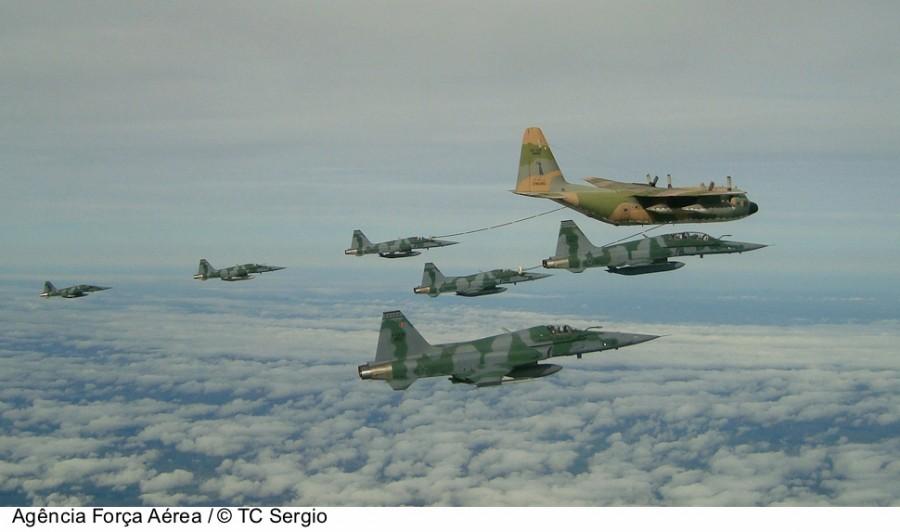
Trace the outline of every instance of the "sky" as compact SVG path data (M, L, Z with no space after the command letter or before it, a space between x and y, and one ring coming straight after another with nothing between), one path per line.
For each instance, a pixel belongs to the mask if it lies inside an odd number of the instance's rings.
M0 502L7 504L277 504L718 505L827 504L896 505L900 502L898 336L900 312L900 187L900 37L894 27L900 11L895 3L543 2L289 2L65 3L0 1L0 376ZM523 129L541 126L568 180L597 176L638 182L644 174L673 175L676 186L731 177L761 208L756 215L734 222L683 227L771 246L748 254L688 259L681 270L633 278L565 271L494 297L421 299L411 294L427 259L452 276L500 267L534 266L554 252L559 220L573 219L600 245L636 233L566 211L460 238L461 244L403 260L345 257L352 230L360 227L374 241L463 231L537 214L556 204L512 194ZM476 391L438 379L416 382L405 394L356 378L355 366L373 358L380 312L401 308L430 341L459 341L552 321L668 336L640 346L565 362L565 371L539 381ZM252 261L288 267L244 284L190 279L201 256L217 267ZM113 290L66 302L36 298L43 282L113 285Z

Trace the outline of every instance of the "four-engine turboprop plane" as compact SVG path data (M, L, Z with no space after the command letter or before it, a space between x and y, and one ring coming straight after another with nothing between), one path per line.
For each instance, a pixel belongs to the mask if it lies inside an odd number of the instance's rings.
M198 272L192 278L205 281L210 278L219 278L223 281L239 281L252 279L256 276L250 274L256 274L281 270L286 267L270 266L262 264L254 264L250 263L241 265L236 265L228 268L218 269L213 268L206 259L201 259L198 268Z
M758 212L758 205L748 200L745 192L733 187L729 175L726 186L717 186L712 182L695 187L671 187L671 177L666 188L656 187L658 177L651 180L648 175L647 183L625 183L597 177L584 178L590 185L569 183L564 178L540 128L532 127L525 130L521 151L517 184L514 192L521 195L549 199L595 219L615 225L636 225L670 223L694 223L736 220Z
M417 379L425 377L449 376L451 382L471 384L480 387L543 377L556 373L563 367L553 364L540 364L539 361L554 357L574 355L580 358L583 353L615 349L653 340L659 336L596 330L595 326L582 330L565 325L542 325L467 342L432 345L425 340L399 310L383 313L375 360L357 367L360 379L384 380L395 390L405 390Z
M50 297L75 298L86 296L93 292L101 291L110 289L112 287L106 287L82 284L76 285L69 287L58 289L49 281L45 281L44 285L44 289L40 294L41 297L49 298Z
M542 261L544 268L561 268L577 273L593 267L607 267L609 272L625 275L635 275L673 270L682 267L684 263L666 260L670 257L697 255L739 253L760 249L767 245L718 239L704 233L694 232L683 232L643 238L626 242L600 247L594 246L572 220L561 221L559 232L556 255Z
M361 230L357 229L353 232L351 247L345 250L346 255L362 256L368 254L377 254L384 258L399 258L415 256L421 254L415 249L424 249L447 246L457 244L457 242L424 237L410 237L376 243L371 243Z
M465 276L455 276L445 277L433 263L429 262L425 265L421 285L412 290L417 294L426 294L432 297L436 297L441 293L454 291L457 295L469 297L496 294L507 290L499 284L514 284L546 278L548 274L526 272L522 270L497 269Z

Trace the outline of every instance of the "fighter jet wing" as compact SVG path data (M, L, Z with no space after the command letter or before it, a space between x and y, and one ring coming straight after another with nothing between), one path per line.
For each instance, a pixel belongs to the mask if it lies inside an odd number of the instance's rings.
M525 196L538 197L548 199L562 199L566 197L563 193L555 192L540 192L520 191L512 190L510 191L516 194Z
M455 293L462 296L468 296L470 297L479 295L484 292L484 288L478 287L480 288L471 288L463 290L459 290Z

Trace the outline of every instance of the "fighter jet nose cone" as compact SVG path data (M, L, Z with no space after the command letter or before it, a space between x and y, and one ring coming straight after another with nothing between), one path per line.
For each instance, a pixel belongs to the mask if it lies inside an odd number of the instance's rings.
M653 340L659 338L659 335L654 335L634 334L632 340L632 345L641 343Z
M754 202L750 202L749 209L749 214L751 215L756 213L759 209L758 205Z
M636 334L630 333L621 333L618 337L618 347L622 347L634 345L650 341L660 337L657 335Z

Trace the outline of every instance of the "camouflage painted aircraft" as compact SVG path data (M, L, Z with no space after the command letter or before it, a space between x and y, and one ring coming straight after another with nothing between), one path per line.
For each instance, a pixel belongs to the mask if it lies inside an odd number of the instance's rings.
M717 186L712 182L695 187L672 187L670 175L667 188L656 188L658 176L652 180L647 175L647 183L627 183L595 177L584 178L590 185L573 184L565 180L544 136L539 128L533 127L525 130L521 152L517 185L513 192L522 195L549 199L595 219L615 225L642 225L646 224L715 222L739 219L756 213L759 207L747 198L746 193L732 186L731 177L727 177L727 186Z
M285 269L284 267L272 266L261 264L250 264L236 265L228 268L218 269L213 268L206 259L201 259L198 268L198 273L192 277L204 281L210 278L219 278L223 281L239 281L252 279L256 276L250 274L256 274L281 270Z
M445 277L433 263L429 262L425 264L421 286L413 288L415 294L427 294L431 297L437 297L440 293L453 292L461 296L471 297L501 293L508 289L497 285L531 281L549 277L549 274L525 272L521 270L497 269L467 276Z
M41 297L49 298L50 297L75 298L87 296L89 293L111 289L111 287L106 287L82 284L64 288L58 290L50 281L45 281L44 286L44 290L40 294Z
M372 244L360 229L353 231L351 247L345 250L345 254L359 256L376 253L380 256L386 258L399 258L415 256L421 254L414 249L425 249L452 245L458 243L456 242L423 237L411 237Z
M481 387L538 378L554 374L563 367L553 364L538 364L539 361L553 357L576 355L579 359L585 353L620 348L652 340L659 336L594 330L599 326L581 330L565 325L542 325L467 342L432 345L425 340L400 311L391 311L383 314L375 361L358 366L359 377L364 380L384 380L395 390L406 390L417 378L447 376L452 383L464 383Z
M542 261L544 268L562 268L577 273L583 272L585 268L606 267L610 273L626 275L635 275L673 270L682 267L684 263L666 260L670 257L697 255L739 253L759 249L767 245L718 239L704 233L694 232L683 232L651 237L600 247L594 246L572 220L561 221L559 232L556 255Z

